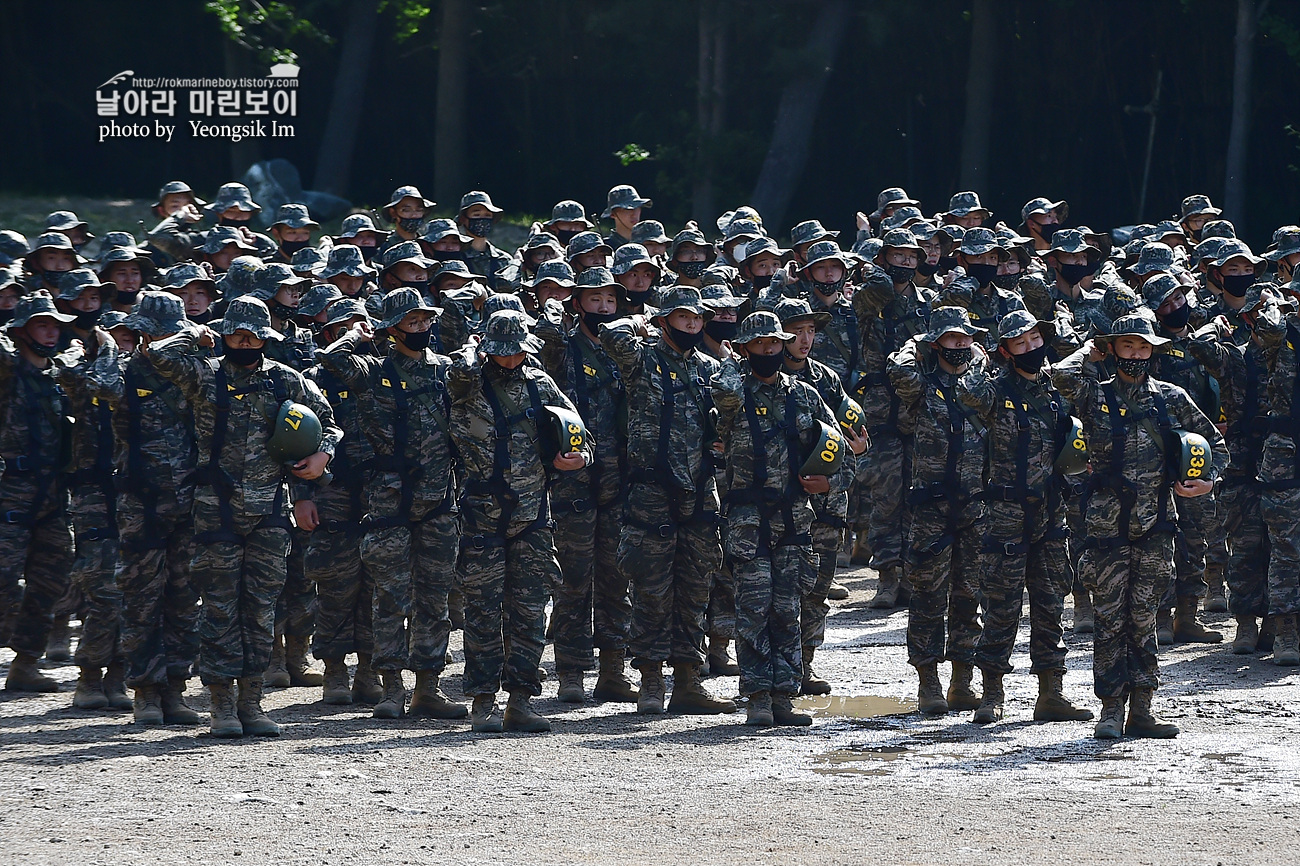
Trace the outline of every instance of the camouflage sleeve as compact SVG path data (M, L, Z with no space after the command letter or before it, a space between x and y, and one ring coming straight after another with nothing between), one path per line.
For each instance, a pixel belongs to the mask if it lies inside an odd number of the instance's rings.
M923 390L924 378L920 368L919 354L920 343L918 338L913 338L904 343L902 347L888 358L887 371L896 393L903 404L915 404L920 398Z
M1096 363L1088 359L1093 346L1090 342L1086 342L1079 349L1061 361L1047 368L1055 386L1068 401L1082 412L1082 407L1092 406L1092 396L1099 380L1099 369Z
M562 372L567 361L568 340L563 327L563 307L554 299L548 299L534 328L533 332L543 343L539 356L548 374L558 380L563 378Z
M1017 285L1027 310L1039 320L1053 320L1054 301L1044 279L1037 275L1028 275L1021 278Z
M472 303L472 299L444 297L442 301L442 311L438 319L439 336L444 354L449 354L458 350L467 344L469 337L468 317L464 306Z
M1193 335L1187 345L1188 352L1214 377L1221 380L1229 374L1231 362L1231 350L1219 339L1216 327L1210 326Z
M599 338L602 345L619 370L625 382L632 381L640 376L643 354L646 350L642 340L635 334L635 325L632 319L624 318L600 326Z
M148 240L164 252L178 260L186 260L192 257L194 248L202 242L203 232L197 229L197 224L181 220L173 216L169 216L161 221L147 236Z
M171 337L152 343L146 350L158 373L178 386L187 399L192 402L202 399L203 387L211 369L205 361L205 353L197 344L201 331L197 329L187 329Z
M1230 455L1224 438L1218 429L1200 409L1182 388L1164 382L1166 402L1181 428L1201 435L1210 442L1213 455L1213 473L1204 480L1213 481L1222 476L1229 463Z
M1075 351L1085 341L1085 336L1081 334L1075 329L1073 316L1065 305L1054 305L1054 317L1050 320L1054 322L1056 333L1052 345L1060 357L1067 356Z
M577 413L577 408L569 398L559 387L556 381L548 374L537 376L539 392L543 405L561 407Z
M452 398L458 402L465 402L473 399L481 388L481 367L478 357L476 346L467 345L450 356L452 361L447 373L447 386Z
M349 331L325 348L316 350L316 359L320 366L354 389L363 390L370 385L370 366L367 362L370 357L357 354L356 350L362 343L360 336L355 331Z
M966 373L959 377L955 391L958 400L973 411L987 424L992 424L998 405L996 383L987 365L981 366L972 364Z
M854 292L852 300L853 308L859 319L870 318L880 313L890 302L895 294L892 282L882 269L873 265L864 265L863 279Z
M52 367L53 376L70 396L75 399L88 394L87 374L93 358L85 351L83 344L75 339L70 347L57 355L53 360Z
M1279 306L1270 300L1264 303L1258 313L1253 331L1255 336L1259 341L1267 356L1274 356L1283 339L1286 331L1287 319L1283 314Z
M733 357L722 360L720 369L711 380L714 404L719 413L719 428L729 429L734 422L735 417L740 411L744 401L744 374L741 370L737 359Z
M124 380L125 368L131 357L118 352L115 343L102 348L89 372L88 383L92 395L108 401L112 404L119 402L124 396Z
M329 455L332 460L338 445L344 435L343 431L336 425L330 405L314 381L300 374L296 377L301 386L299 399L316 413L322 427L322 439L318 450ZM295 502L312 500L320 488L319 481L308 481L290 475L290 499Z

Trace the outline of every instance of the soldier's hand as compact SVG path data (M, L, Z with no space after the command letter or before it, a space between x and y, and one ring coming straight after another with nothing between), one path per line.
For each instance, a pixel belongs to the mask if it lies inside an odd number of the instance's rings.
M859 431L858 428L850 428L844 432L851 449L855 455L860 455L868 449L870 442L869 436L864 429Z
M241 225L237 228L246 243L253 246L256 246L256 238L253 232L248 227Z
M1091 348L1088 360L1094 362L1099 362L1105 358L1107 354L1104 343L1099 342L1097 338L1093 337L1091 341Z
M323 452L317 452L293 465L291 472L295 477L305 480L315 480L323 474L329 462L329 455Z
M313 500L303 500L295 503L294 508L295 520L299 528L309 532L312 531L320 525L318 510Z
M829 492L830 487L829 480L826 476L800 476L799 481L805 492L811 495L823 494Z
M372 326L369 322L362 321L355 323L352 327L352 331L356 333L361 342L371 342L374 338L374 330Z
M200 332L197 341L197 345L203 348L214 348L217 343L217 335L215 331L205 325L199 325Z
M570 452L566 454L557 454L553 461L553 466L560 471L573 471L581 469L586 466L586 460L584 455L580 452Z
M861 211L855 213L856 226L858 230L870 230L871 226L868 216Z
M200 266L209 279L215 280L217 276L210 262L206 261L200 263Z
M96 326L91 330L96 339L98 345L102 347L108 345L109 342L112 342L112 337L105 329L99 326Z
M1207 494L1213 490L1213 482L1202 479L1193 480L1180 482L1174 485L1174 491L1178 496L1186 498L1192 498Z
M192 203L188 203L172 214L179 219L189 223L194 223L198 222L202 219L202 215L196 206Z
M719 345L719 350L723 360L732 359L739 357L732 346L731 341L727 340L722 340Z

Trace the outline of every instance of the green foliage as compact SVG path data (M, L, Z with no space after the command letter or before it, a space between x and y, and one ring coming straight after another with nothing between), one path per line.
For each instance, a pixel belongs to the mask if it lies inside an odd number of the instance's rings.
M255 0L208 0L203 8L216 17L223 32L236 43L253 52L265 63L297 63L298 54L286 46L291 40L300 39L331 46L335 39L311 21L292 4L275 0L263 4Z
M647 160L652 159L650 152L636 143L629 143L613 154L620 162L625 167L635 163Z
M378 6L380 13L392 8L396 21L396 26L394 37L396 42L401 43L416 35L431 11L431 7L416 0L384 0Z
M1286 52L1293 62L1300 64L1300 27L1280 15L1272 14L1266 14L1260 18L1260 32L1268 39L1275 40Z

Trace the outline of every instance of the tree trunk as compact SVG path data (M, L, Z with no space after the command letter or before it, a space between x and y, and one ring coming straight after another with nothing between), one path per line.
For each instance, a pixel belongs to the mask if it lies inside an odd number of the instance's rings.
M995 11L992 0L973 0L971 45L966 83L966 98L960 169L960 186L962 190L978 190L985 185L988 174L988 162L997 51L996 44Z
M850 9L847 0L827 0L821 6L804 51L809 68L783 88L775 118L772 140L751 199L751 204L758 209L771 233L776 234L784 223L787 208L806 165L813 126L823 92L846 32Z
M269 70L256 68L255 59L249 51L231 39L224 39L223 44L223 55L226 78L257 77L265 76ZM262 160L263 156L261 140L255 137L248 137L238 142L232 142L230 146L230 178L235 181L241 178L250 166Z
M466 0L444 0L438 38L439 58L435 114L435 135L434 158L435 198L444 205L454 206L463 192L465 173L466 85L467 45L470 10Z
M314 189L346 197L350 186L352 158L361 122L364 99L378 16L378 0L349 0L346 15L346 23L330 105L317 156Z
M717 212L714 187L717 141L725 122L727 23L727 0L701 0L699 7L697 118L699 141L697 152L697 171L693 195L693 212L697 221L704 226Z
M1255 0L1238 0L1236 33L1234 49L1233 100L1226 163L1224 203L1224 215L1240 227L1240 222L1244 216L1245 180L1247 162L1250 118L1250 96L1255 32L1258 19Z

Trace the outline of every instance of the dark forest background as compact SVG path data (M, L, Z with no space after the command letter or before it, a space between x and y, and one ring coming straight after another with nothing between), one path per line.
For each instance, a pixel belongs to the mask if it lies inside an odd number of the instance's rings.
M464 190L482 187L512 214L542 214L558 199L575 197L599 214L609 186L630 182L657 203L647 214L674 229L691 217L710 228L718 212L751 202L761 209L773 234L784 235L795 221L812 216L852 233L854 210L871 211L880 188L901 184L931 212L945 209L953 191L974 187L997 217L1018 224L1020 204L1038 194L1070 201L1072 223L1113 226L1168 217L1185 194L1204 191L1228 211L1251 244L1261 249L1274 225L1300 221L1300 86L1300 3L1275 0L1158 0L1108 3L1073 0L700 0L501 0L339 0L87 3L55 1L0 6L0 112L6 118L0 189L18 193L146 197L167 179L182 178L207 194L257 160L283 156L299 166L305 187L339 193L358 204L379 205L398 183L415 183L447 210ZM230 143L194 140L182 129L171 144L131 140L96 143L95 87L122 68L144 76L262 75L276 58L301 64L297 138ZM1144 208L1143 187L1156 83L1160 87Z

